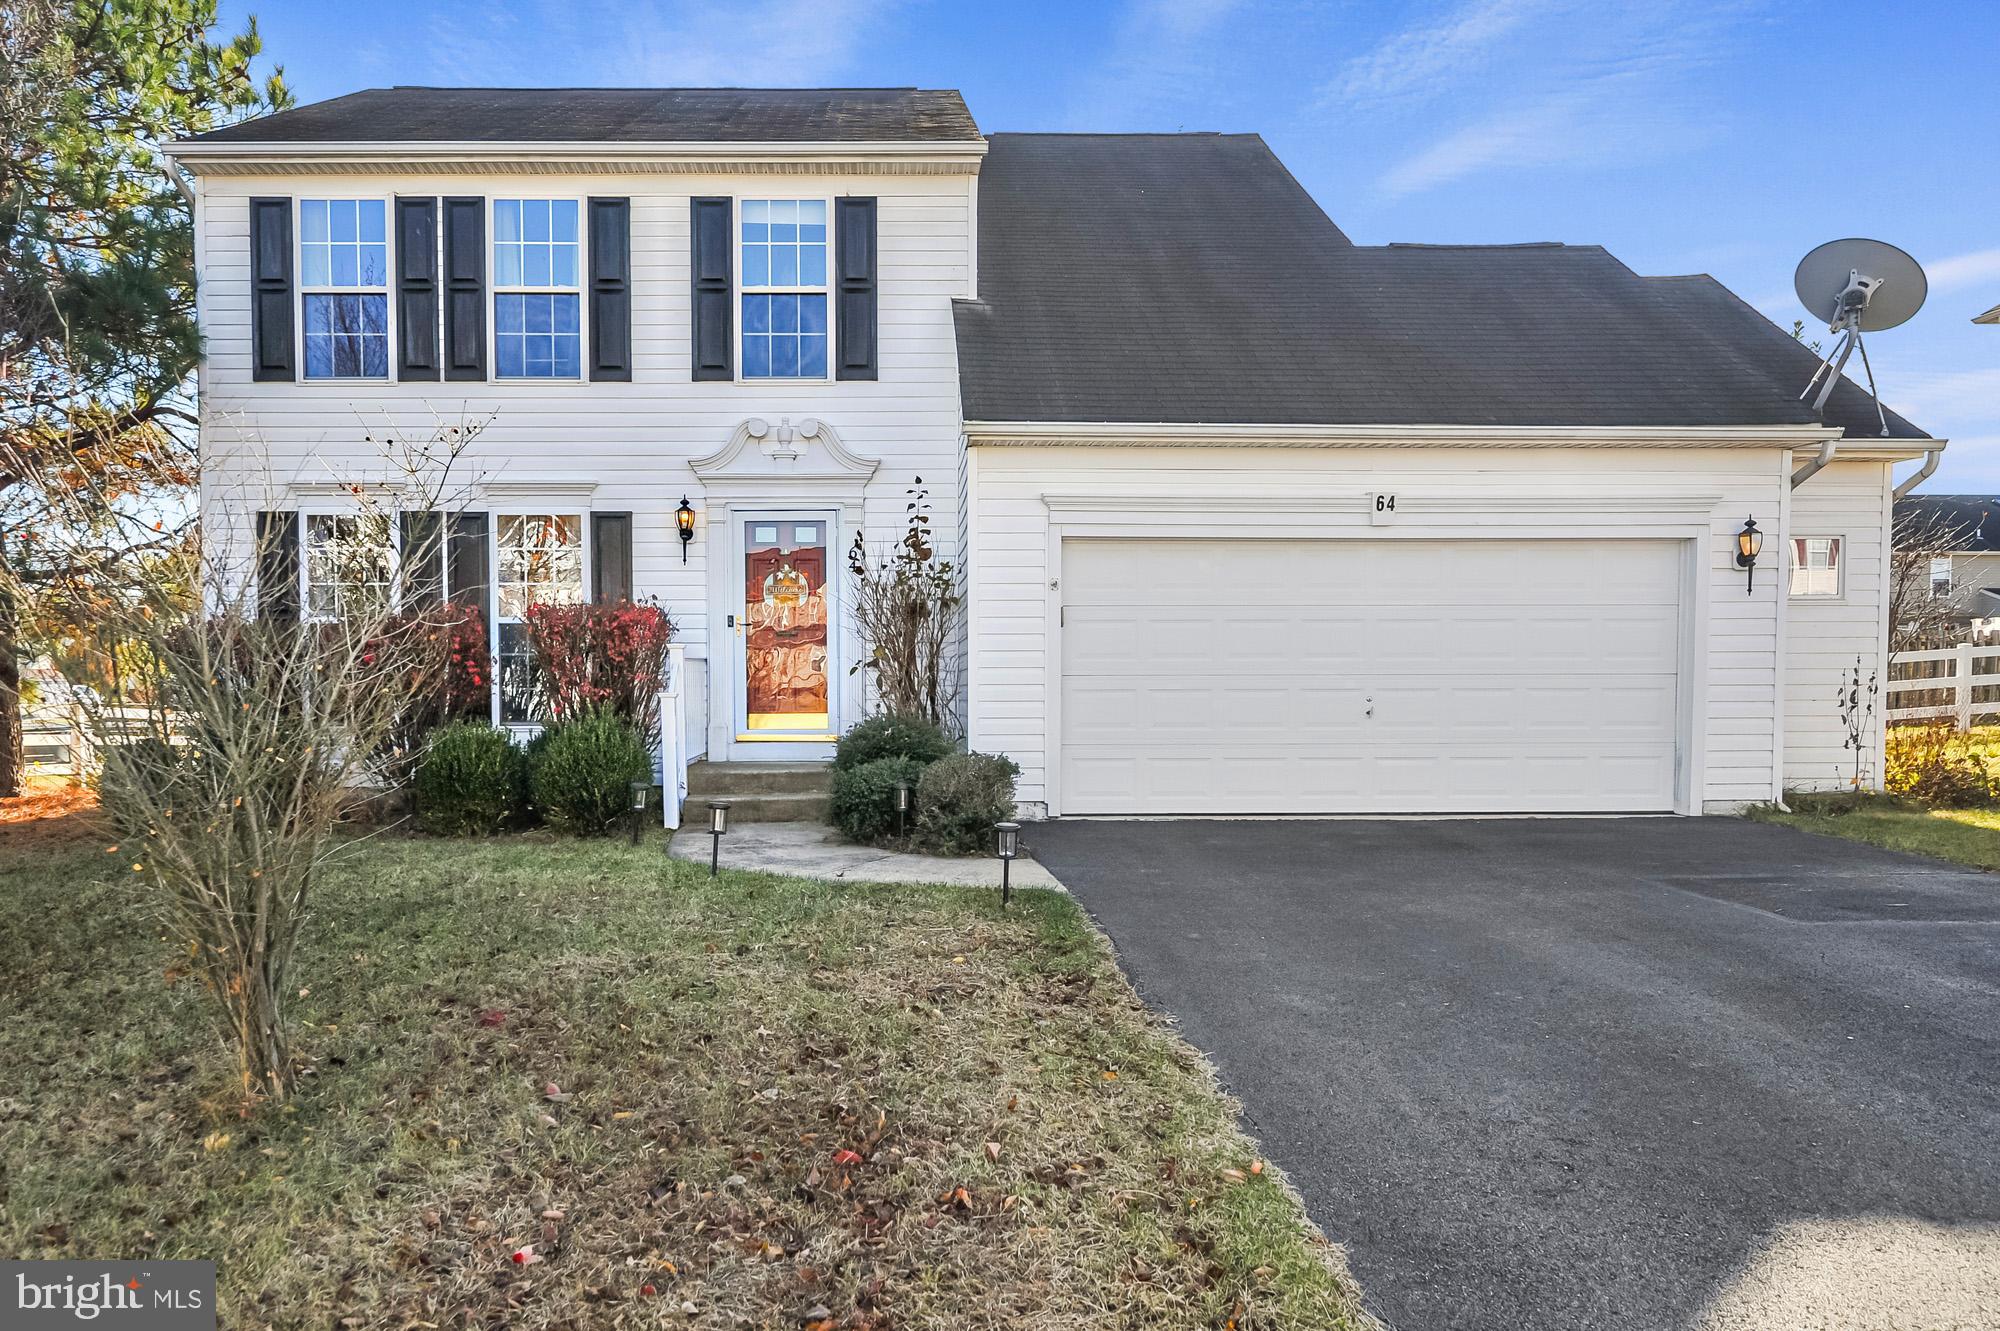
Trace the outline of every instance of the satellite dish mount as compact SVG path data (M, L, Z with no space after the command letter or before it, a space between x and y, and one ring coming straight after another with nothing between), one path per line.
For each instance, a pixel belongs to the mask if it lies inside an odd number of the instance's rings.
M1795 273L1795 289L1804 306L1825 323L1838 338L1799 397L1811 396L1814 413L1822 413L1852 354L1859 350L1883 437L1890 433L1864 341L1864 332L1896 327L1917 313L1927 294L1927 281L1921 267L1904 251L1880 241L1854 238L1829 242L1816 248L1801 261Z

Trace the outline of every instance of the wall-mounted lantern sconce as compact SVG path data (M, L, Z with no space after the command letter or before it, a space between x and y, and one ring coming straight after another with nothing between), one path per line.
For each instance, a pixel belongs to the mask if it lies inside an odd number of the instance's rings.
M711 866L711 877L717 876L719 865L719 847L721 838L726 834L730 802L725 800L708 802L709 816L709 829L712 839Z
M1757 529L1756 520L1752 517L1747 519L1737 538L1736 565L1746 571L1746 595L1750 594L1754 579L1754 567L1762 547L1763 533Z
M1003 906L1009 903L1011 892L1011 863L1018 853L1019 824L1012 822L1000 822L995 825L996 839L996 852L1003 865Z
M688 562L688 550L693 538L696 516L688 498L684 495L675 513L684 563Z

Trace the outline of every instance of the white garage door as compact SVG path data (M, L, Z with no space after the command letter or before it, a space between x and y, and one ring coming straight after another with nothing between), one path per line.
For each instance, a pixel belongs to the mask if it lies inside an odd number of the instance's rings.
M1553 812L1670 810L1674 805L1681 547L1669 541L1071 540L1064 542L1060 788L1062 813Z

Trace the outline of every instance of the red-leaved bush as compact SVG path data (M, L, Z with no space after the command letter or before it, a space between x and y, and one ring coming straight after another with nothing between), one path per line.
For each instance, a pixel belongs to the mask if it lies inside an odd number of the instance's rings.
M657 699L674 624L658 605L629 603L608 604L533 604L523 615L533 662L537 700L551 723L561 723L606 708L623 718L650 743L658 731Z
M412 679L408 704L390 734L388 756L397 774L406 777L410 766L419 759L430 734L449 721L471 717L485 718L490 712L490 657L484 617L477 607L446 604L392 617L388 622L392 633L417 635L427 644Z

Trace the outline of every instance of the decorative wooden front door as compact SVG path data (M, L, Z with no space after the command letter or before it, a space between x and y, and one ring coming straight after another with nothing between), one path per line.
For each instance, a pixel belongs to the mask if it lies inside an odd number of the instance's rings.
M744 729L751 734L826 734L830 725L828 523L816 518L747 518L743 523L743 595Z

